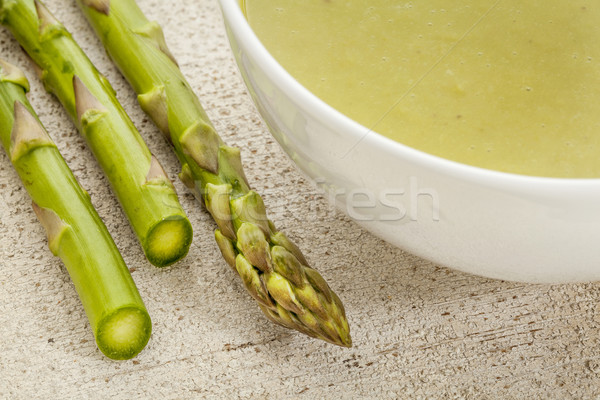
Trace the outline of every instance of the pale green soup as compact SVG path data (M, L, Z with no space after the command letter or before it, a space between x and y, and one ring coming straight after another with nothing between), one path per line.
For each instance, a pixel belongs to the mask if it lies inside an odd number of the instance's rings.
M370 129L411 147L452 160L485 168L529 175L559 177L600 177L600 2L596 0L441 0L408 1L388 0L245 0L244 9L250 24L268 50L295 78L324 101Z

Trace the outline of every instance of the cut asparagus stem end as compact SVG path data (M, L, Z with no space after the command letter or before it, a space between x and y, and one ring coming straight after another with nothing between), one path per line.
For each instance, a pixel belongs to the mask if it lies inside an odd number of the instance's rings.
M128 307L120 309L114 313L106 317L99 323L96 337L96 341L99 349L108 357L112 359L119 360L131 359L137 355L146 345L150 337L151 331L151 321L149 315L143 310L133 307Z
M153 228L148 236L146 244L144 247L148 260L154 265L158 267L165 267L174 263L184 257L188 253L193 234L191 225L187 219L183 218L177 218L162 221Z

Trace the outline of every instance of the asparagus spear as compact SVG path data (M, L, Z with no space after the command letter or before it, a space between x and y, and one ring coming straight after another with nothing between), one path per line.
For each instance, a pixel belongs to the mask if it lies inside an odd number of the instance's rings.
M160 26L155 22L149 22L133 0L76 0L103 43L107 51L138 94L139 103L172 144L182 166L180 177L187 186L196 191L218 226L215 237L224 258L239 274L248 290L267 317L277 323L338 345L351 347L351 339L343 305L318 272L310 267L299 249L267 219L265 208L261 197L249 187L241 163L239 149L226 146L220 138L168 49Z
M42 3L36 0L0 0L0 21L8 26L21 45L41 70L40 74L47 90L57 96L84 137L108 178L150 262L160 267L172 264L186 255L192 240L192 230L191 225L179 203L175 189L156 158L152 155L138 132L116 98L114 91L107 80L100 74L61 23L54 18Z
M49 246L53 254L61 258L69 273L82 302L100 350L111 359L130 359L143 349L149 340L151 329L150 318L127 267L106 228L90 202L89 195L80 186L49 136L37 118L25 95L29 87L24 74L16 67L0 59L0 139L5 150L33 201L34 211L47 232Z

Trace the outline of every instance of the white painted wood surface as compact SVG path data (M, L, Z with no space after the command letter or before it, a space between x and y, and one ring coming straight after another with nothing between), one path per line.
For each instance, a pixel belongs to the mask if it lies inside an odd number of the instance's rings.
M176 180L179 164L161 135L140 110L133 93L106 56L73 1L48 0L47 5L61 19L117 90L119 98L175 183L195 230L194 243L187 259L162 271L147 263L96 162L57 101L43 91L30 64L6 29L0 29L0 55L24 68L33 85L30 100L105 221L132 272L153 319L154 331L148 347L135 359L118 363L105 358L96 348L87 320L63 265L49 252L44 234L31 209L30 201L3 151L0 155L0 399L252 398L263 399L370 398L521 398L592 399L600 397L600 284L541 286L489 280L454 272L392 248L334 210L294 168L271 137L254 108L232 58L216 0L139 0L145 12L164 26L168 43L225 141L241 147L250 182L263 195L273 220L299 244L312 264L319 269L346 304L355 345L352 349L341 349L268 323L245 291L237 277L222 260L211 235L215 225L189 192Z

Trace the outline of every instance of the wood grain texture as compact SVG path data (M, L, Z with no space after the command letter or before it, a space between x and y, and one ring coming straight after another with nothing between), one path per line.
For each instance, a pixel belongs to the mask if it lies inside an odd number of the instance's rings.
M244 290L240 281L221 258L213 238L214 222L176 178L179 166L166 141L136 104L135 96L106 55L73 1L47 0L47 4L113 84L127 111L175 184L195 230L194 242L186 260L164 270L149 265L94 159L56 100L44 92L31 65L5 28L0 29L0 54L7 60L24 68L33 85L30 99L69 164L94 203L120 248L153 318L154 331L148 347L133 361L111 362L98 351L81 306L64 267L48 250L45 235L31 208L29 200L4 152L0 159L0 399L162 398L171 399L206 398L298 399L332 398L591 399L600 397L600 284L541 286L489 280L452 271L398 250L368 233L329 206L323 197L298 173L268 133L242 83L227 42L216 0L138 0L147 15L163 24L169 46L225 141L240 147L250 183L263 195L273 221L293 238L345 302L355 344L352 349L338 348L273 325L267 321Z

